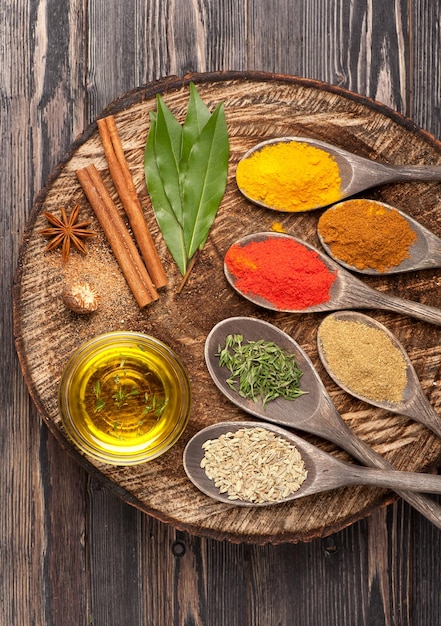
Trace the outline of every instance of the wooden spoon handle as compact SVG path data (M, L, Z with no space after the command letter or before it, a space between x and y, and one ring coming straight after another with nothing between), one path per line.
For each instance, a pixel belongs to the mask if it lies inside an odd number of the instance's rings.
M339 297L339 308L349 307L371 309L380 309L394 312L405 315L436 325L441 325L441 309L427 305L422 304L379 291L367 285L362 281L352 276L342 275L341 276L342 291L343 295ZM336 309L330 302L329 309Z
M351 163L353 174L349 182L344 189L344 198L369 188L387 183L393 183L409 181L436 181L441 180L441 167L424 165L418 166L399 166L377 162L374 164L370 161L359 157L351 158L351 156L345 155Z
M441 166L423 165L388 165L387 168L389 170L390 176L389 181L392 182L417 181L431 181L429 180L437 181L441 180Z
M425 426L439 437L441 438L441 416L437 414L437 413L427 397L419 386L419 381L418 386L407 404L400 413L401 415L409 417Z
M436 325L441 325L441 310L435 307L430 306L407 300L391 295L387 295L381 292L377 292L378 294L375 299L375 303L376 307L402 314Z
M386 472L382 469L362 468L352 465L347 475L348 483L356 485L361 484L400 490L420 491L424 493L428 493L441 494L441 476L422 473L395 471L390 471Z
M329 415L323 415L318 419L308 421L309 432L322 436L338 445L349 453L355 458L365 465L382 469L395 469L392 465L363 441L356 436L343 420L330 401L322 404L323 411ZM441 505L426 496L399 488L394 490L400 497L417 510L436 527L441 530Z
M384 469L393 469L392 465L361 440L354 436L352 432L348 429L350 435L344 438L340 445L360 461L372 467L376 467ZM398 495L430 521L441 531L441 506L430 498L418 493L413 493L399 488L395 490Z

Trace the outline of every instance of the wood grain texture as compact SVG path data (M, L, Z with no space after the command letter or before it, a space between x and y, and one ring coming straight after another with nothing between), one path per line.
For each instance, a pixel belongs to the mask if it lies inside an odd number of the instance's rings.
M244 201L234 182L235 166L242 154L258 141L275 136L312 136L365 156L385 161L391 145L395 146L394 162L441 163L441 146L417 130L409 120L382 110L378 104L317 83L263 74L202 74L180 81L161 81L120 99L106 110L114 114L137 190L146 208L145 214L169 278L169 287L155 304L140 310L135 304L114 258L108 251L74 172L93 162L109 185L109 175L96 125L88 129L46 189L39 194L27 228L14 293L17 345L25 376L34 401L55 435L63 440L64 431L57 406L57 387L66 362L81 343L101 333L122 328L151 334L172 347L185 364L192 382L193 404L189 426L175 447L157 460L130 468L117 468L93 461L95 468L124 491L143 510L188 531L238 541L296 541L329 534L371 510L383 498L373 490L360 489L304 500L280 507L250 511L214 503L194 490L182 468L182 449L195 431L210 423L243 418L242 412L230 406L210 382L203 358L204 339L215 323L229 316L248 315L268 320L294 336L317 366L316 331L320 316L312 314L298 316L264 311L240 298L226 283L222 268L225 251L236 239L260 230L268 230L275 218L285 230L317 246L316 227L319 211L300 214L275 214ZM212 110L218 102L224 102L230 139L230 171L227 189L216 221L195 270L182 294L175 294L181 278L165 248L146 197L143 164L144 147L148 129L148 113L156 107L155 91L163 92L169 107L182 119L188 100L188 81L194 79L202 97ZM425 470L436 461L441 451L437 438L415 424L347 399L337 406L357 433L400 469ZM45 221L43 211L56 212L59 206L71 206L80 202L82 219L90 219L97 236L88 246L88 256L81 258L73 254L65 265L58 254L44 254L45 240L39 235ZM418 369L423 387L438 383L438 330L405 317L375 312L411 351L418 351L431 368ZM402 207L438 232L436 183L388 185L371 192L376 199ZM59 296L67 282L85 278L101 288L101 307L92 317L79 319L66 310ZM404 293L410 299L433 281L433 271L424 273L374 278L370 285L384 291ZM424 296L425 303L436 304L440 296L434 288ZM424 207L414 207L423 194L427 199ZM330 386L331 396L342 395L334 386ZM42 364L41 353L45 348L48 359Z
M34 196L73 140L114 98L143 83L167 75L198 71L257 69L295 74L330 82L378 99L413 118L416 123L440 138L440 88L437 61L440 49L440 3L425 0L411 5L407 1L359 0L336 3L326 0L277 1L270 6L262 0L206 2L145 0L126 4L123 11L118 0L56 0L29 3L11 0L1 4L0 141L4 160L0 191L0 284L2 299L0 334L3 352L0 368L3 383L0 469L2 477L0 524L1 587L0 624L20 624L133 626L131 605L138 607L139 624L257 625L302 623L320 626L424 625L440 623L440 534L401 501L324 540L299 545L245 546L189 537L123 503L107 490L97 491L95 482L67 455L33 411L15 356L9 293L22 233ZM125 601L128 620L121 609L120 581L115 576L107 587L97 573L100 562L112 563L115 570L134 582ZM138 572L119 546L123 531L136 534L139 550ZM55 475L57 487L71 503L62 507L48 494ZM113 540L91 540L112 528ZM177 539L185 554L174 557L172 547ZM55 575L62 570L83 573L69 578ZM89 555L93 543L94 567ZM190 580L183 586L182 573Z

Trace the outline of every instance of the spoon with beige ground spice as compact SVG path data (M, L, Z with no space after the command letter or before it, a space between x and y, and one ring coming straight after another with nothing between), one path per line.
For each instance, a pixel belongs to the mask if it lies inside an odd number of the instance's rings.
M260 319L248 317L232 317L220 321L208 334L205 345L205 358L208 370L218 389L233 403L248 413L268 422L320 436L337 445L365 465L382 469L395 469L389 462L355 434L348 426L338 412L311 360L298 344L287 334L273 325ZM297 364L302 372L300 387L306 392L291 400L280 397L268 403L265 408L261 400L244 398L227 383L231 373L227 368L219 364L219 346L223 345L227 336L240 334L245 342L262 340L272 342L287 352L295 355ZM398 494L434 524L437 528L441 529L441 506L433 500L420 494L400 489L394 489Z
M441 418L430 403L424 392L412 363L404 348L397 339L383 324L364 314L352 311L344 311L331 314L322 321L318 330L317 341L319 354L323 364L331 377L340 387L353 396L375 406L412 419L424 425L441 438Z
M241 421L217 423L199 431L188 443L184 451L183 462L187 475L196 487L208 496L226 503L244 506L262 506L290 501L298 498L352 485L364 485L422 491L428 493L441 493L441 477L428 474L369 468L344 462L290 432L273 425Z

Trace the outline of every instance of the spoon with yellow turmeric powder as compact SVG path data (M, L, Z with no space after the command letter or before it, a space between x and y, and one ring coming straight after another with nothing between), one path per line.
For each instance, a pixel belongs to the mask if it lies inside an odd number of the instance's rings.
M263 141L247 151L238 164L236 172L236 179L238 187L244 196L255 204L275 210L287 212L299 212L322 208L373 187L387 183L410 181L418 181L441 180L441 166L417 165L396 165L373 161L356 155L341 148L316 139L303 137L283 137Z
M318 221L317 230L320 241L326 252L344 267L365 274L389 274L429 268L441 267L441 239L405 213L384 203L368 199L352 199L337 204L326 210Z

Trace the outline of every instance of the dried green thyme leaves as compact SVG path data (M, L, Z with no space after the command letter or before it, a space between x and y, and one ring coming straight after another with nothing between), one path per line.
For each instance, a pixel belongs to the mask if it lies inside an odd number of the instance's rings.
M230 373L227 383L231 389L239 393L240 397L262 402L265 408L270 401L280 397L291 401L305 393L300 387L300 381L303 373L297 363L295 356L287 353L273 342L262 340L244 342L241 334L229 334L225 340L225 346L218 348L219 365L227 368Z

